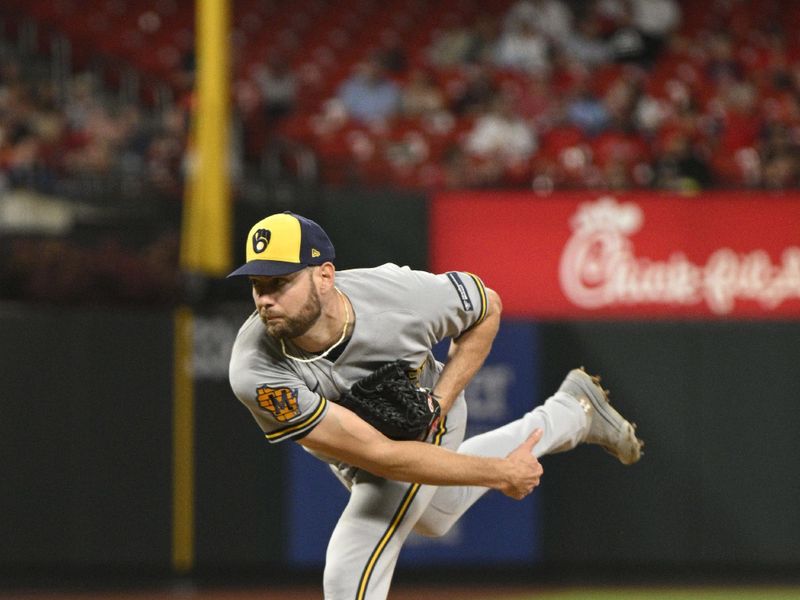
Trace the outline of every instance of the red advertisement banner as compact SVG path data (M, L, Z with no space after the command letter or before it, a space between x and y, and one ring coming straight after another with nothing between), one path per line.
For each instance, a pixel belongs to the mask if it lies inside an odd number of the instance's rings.
M502 296L506 316L541 318L800 318L800 193L711 193L690 197L658 193L561 193L541 198L533 193L479 192L450 192L437 195L432 202L430 234L431 267L433 271L466 270L478 275Z

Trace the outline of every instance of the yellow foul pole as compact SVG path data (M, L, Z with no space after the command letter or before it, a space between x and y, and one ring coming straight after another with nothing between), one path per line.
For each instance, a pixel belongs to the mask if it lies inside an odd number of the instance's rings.
M229 95L230 85L229 50L228 46L229 16L228 0L197 0L196 21L196 43L197 65L195 96L196 103L191 126L187 186L182 227L180 262L184 270L214 276L225 276L231 269L231 206L229 173L230 119Z
M195 104L193 112L187 154L188 162L180 247L180 266L183 272L212 277L222 276L231 270L231 239L232 218L229 167L230 132L229 127L229 0L196 0L196 58ZM172 560L174 571L185 573L193 568L195 559L194 518L194 382L192 365L193 351L193 314L189 307L184 306L177 309L174 320L173 479Z

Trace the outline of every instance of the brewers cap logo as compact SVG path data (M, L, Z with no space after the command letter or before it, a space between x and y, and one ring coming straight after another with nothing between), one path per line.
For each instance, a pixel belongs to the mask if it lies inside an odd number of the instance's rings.
M265 251L271 239L271 231L267 229L259 229L252 234L252 241L253 251L258 254L259 254Z
M335 251L331 242L324 230L313 221L287 211L269 216L256 223L251 227L245 240L246 263L228 275L229 277L238 276L281 276L298 271L309 265L319 265L335 259Z
M301 413L298 405L297 390L288 388L272 388L265 386L257 387L257 400L260 407L273 415L278 422L287 422Z

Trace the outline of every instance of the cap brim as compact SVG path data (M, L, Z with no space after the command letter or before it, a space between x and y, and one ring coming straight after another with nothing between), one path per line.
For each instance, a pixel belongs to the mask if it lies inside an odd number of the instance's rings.
M277 276L289 274L300 270L308 266L301 263L293 263L280 261L262 260L251 260L229 274L227 278L242 276Z

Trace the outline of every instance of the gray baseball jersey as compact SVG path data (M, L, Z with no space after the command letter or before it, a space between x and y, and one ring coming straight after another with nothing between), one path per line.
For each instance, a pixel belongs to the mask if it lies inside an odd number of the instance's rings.
M441 368L434 358L430 348L445 338L456 336L483 320L487 308L485 288L479 278L463 271L436 275L390 264L375 268L347 270L336 273L336 285L351 301L356 317L353 333L343 352L334 362L324 359L310 363L293 361L285 356L278 341L268 335L257 313L253 313L240 330L233 348L230 370L231 385L236 395L250 411L270 442L298 438L308 433L326 414L328 401L334 401L355 382L385 363L397 359L405 359L416 367L420 386L432 387ZM290 343L286 341L286 351L295 356L309 356Z
M286 358L279 342L268 335L257 313L250 316L241 328L234 344L229 375L234 393L249 410L271 443L303 437L325 417L329 402L335 402L352 384L385 363L399 358L409 361L416 369L413 374L422 386L433 387L443 366L435 361L431 349L439 341L460 335L483 320L487 312L487 294L480 278L465 272L434 274L388 264L379 267L336 272L336 286L350 299L355 313L355 325L350 339L341 354L333 360L323 358L307 364ZM351 490L350 499L331 536L326 557L324 580L325 600L384 600L387 596L394 568L404 541L414 528L425 535L442 535L483 492L485 488L434 487L387 480L323 456L317 457L329 463L334 474ZM466 431L466 404L463 391L428 441L457 451ZM311 357L287 341L286 352L297 357ZM504 446L489 438L484 445L495 451L503 451Z
M486 290L478 277L462 271L435 275L389 264L370 269L338 271L335 282L351 301L356 318L352 336L342 353L333 361L323 358L308 364L286 358L279 343L269 336L256 313L243 324L234 345L229 376L237 397L247 406L271 443L307 435L325 416L328 403L383 363L403 358L415 366L420 385L432 388L443 366L435 361L430 348L443 339L460 335L483 320L487 311ZM350 498L330 538L325 562L324 600L386 600L395 566L403 543L412 531L429 536L442 536L488 489L474 486L432 486L392 481L329 459L332 470L351 491ZM538 428L546 432L536 448L536 456L576 446L587 419L575 399L565 402L556 396L513 422L465 440L467 414L463 391L428 442L471 455L504 457ZM300 349L287 343L286 352L303 357Z

